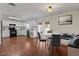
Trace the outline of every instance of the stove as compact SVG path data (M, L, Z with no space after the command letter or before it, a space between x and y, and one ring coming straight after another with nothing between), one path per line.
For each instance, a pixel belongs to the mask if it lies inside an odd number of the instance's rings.
M17 36L17 30L10 30L10 37L14 37Z

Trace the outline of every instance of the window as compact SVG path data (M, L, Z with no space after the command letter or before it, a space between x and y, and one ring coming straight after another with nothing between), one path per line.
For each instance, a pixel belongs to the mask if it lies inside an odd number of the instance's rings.
M50 23L49 22L45 22L45 34L48 34L48 31L50 31Z
M39 23L38 26L38 32L42 32L42 27L43 29L42 23Z
M48 31L50 31L50 23L49 22L45 22L44 26L41 22L38 24L38 32L42 32L42 34L48 34Z
M29 24L27 24L27 28L30 28Z

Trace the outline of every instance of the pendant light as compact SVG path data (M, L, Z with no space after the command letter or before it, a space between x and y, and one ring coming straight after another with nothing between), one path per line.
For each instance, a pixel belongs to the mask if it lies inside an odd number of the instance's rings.
M49 6L48 8L48 12L52 12L53 11L52 6Z

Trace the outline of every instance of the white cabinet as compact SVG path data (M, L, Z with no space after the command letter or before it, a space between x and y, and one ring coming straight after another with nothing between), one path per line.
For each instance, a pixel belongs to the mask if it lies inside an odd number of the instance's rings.
M17 35L26 35L26 28L23 26L17 26L16 30L17 28Z
M26 35L26 30L17 30L17 35Z
M2 37L4 38L5 37L9 37L10 35L9 36L10 32L9 30L6 30L2 32Z
M10 33L9 26L2 26L2 37L4 38L5 37L9 37L10 35L9 36Z

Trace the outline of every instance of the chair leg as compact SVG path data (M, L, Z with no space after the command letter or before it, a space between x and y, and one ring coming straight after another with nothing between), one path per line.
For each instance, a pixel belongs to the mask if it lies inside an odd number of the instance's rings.
M37 45L38 49L40 45L40 41L38 40Z
M49 44L50 45L47 41L47 48L49 48Z
M45 48L49 47L48 46L48 44L45 40Z
M53 47L51 46L49 46L49 55L52 56L53 56Z
M52 55L54 55L54 50L53 52L54 48L52 46Z
M40 42L39 40L39 48L40 46L41 40Z
M45 49L46 47L46 41L45 43Z
M50 48L50 44L48 48L50 57L51 55L50 50L51 52Z
M59 48L59 57L60 55L60 46Z

